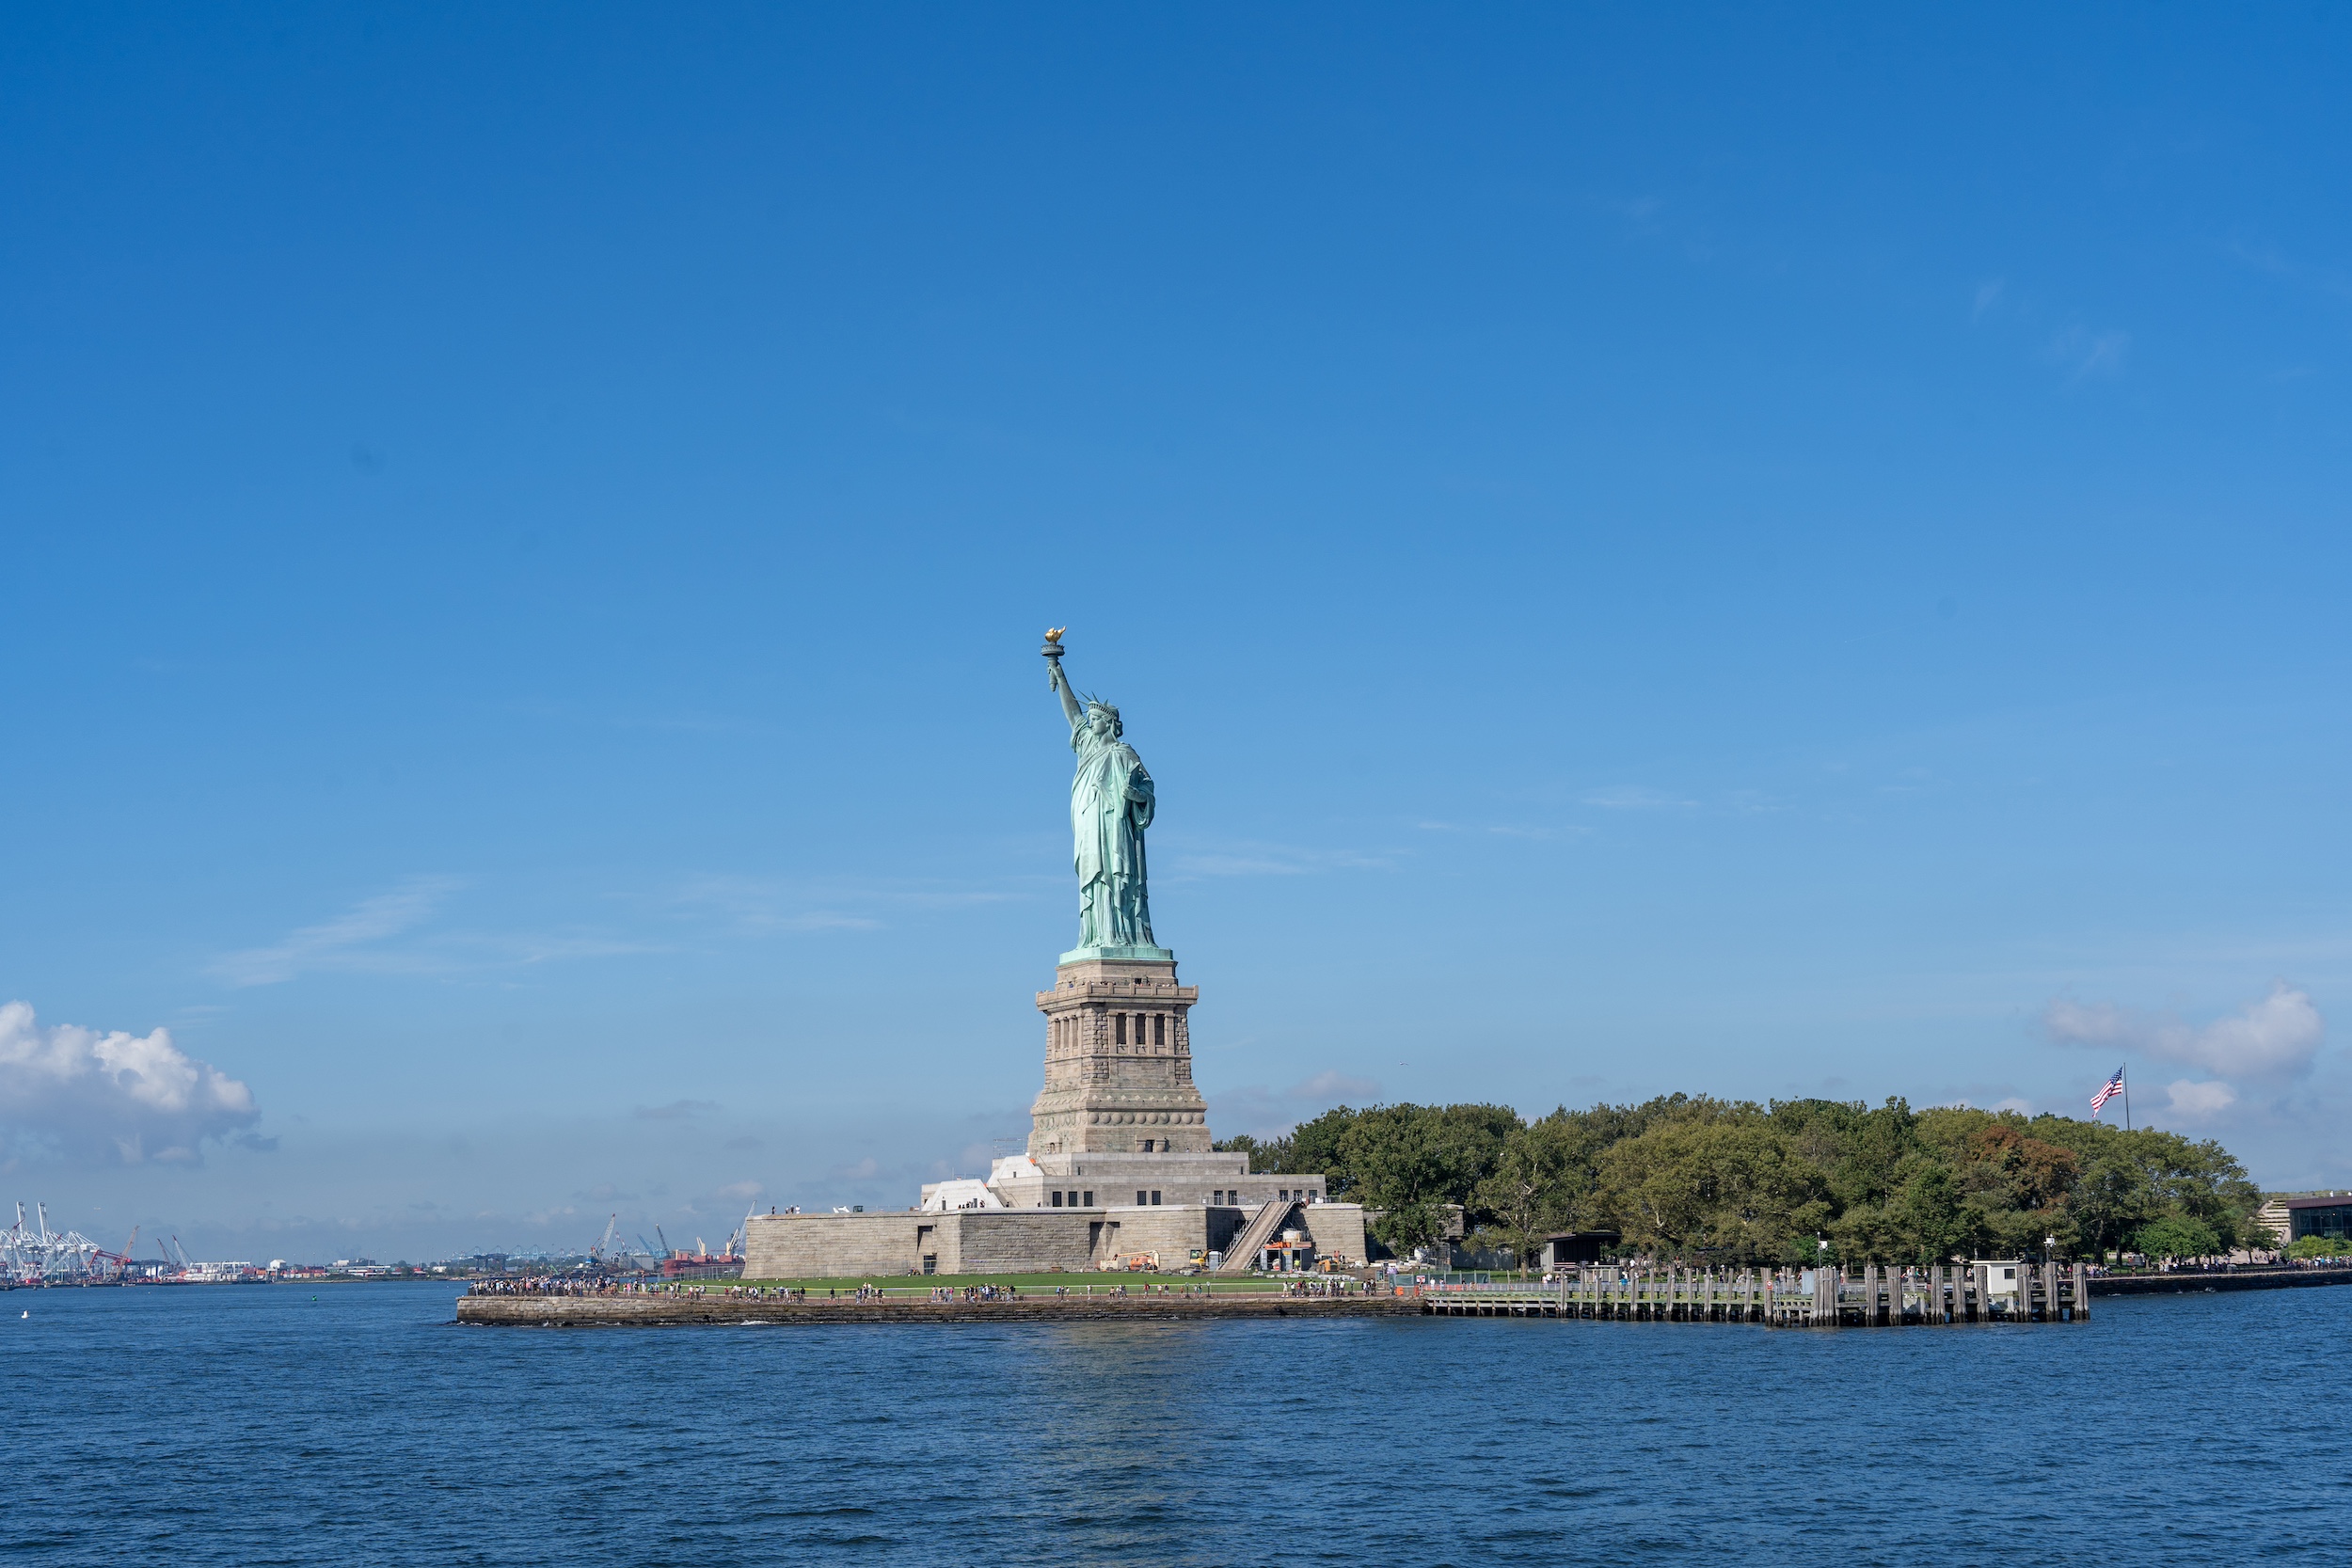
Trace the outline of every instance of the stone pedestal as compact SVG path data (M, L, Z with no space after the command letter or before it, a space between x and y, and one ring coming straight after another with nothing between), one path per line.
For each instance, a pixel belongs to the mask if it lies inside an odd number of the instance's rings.
M1097 957L1065 954L1053 990L1036 993L1048 1028L1043 1088L1033 1105L1028 1154L1049 1172L1065 1167L1073 1155L1209 1154L1213 1146L1202 1097L1194 1085L1188 1031L1188 1012L1198 999L1198 989L1178 984L1174 958Z

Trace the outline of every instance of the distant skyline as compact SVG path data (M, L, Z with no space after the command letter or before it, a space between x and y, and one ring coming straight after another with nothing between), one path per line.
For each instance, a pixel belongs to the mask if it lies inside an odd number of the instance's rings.
M1075 936L1063 728L1036 645L1067 624L1071 679L1113 698L1155 781L1153 925L1200 994L1197 1064L1216 1132L1269 1132L1341 1101L1496 1100L1527 1113L1672 1092L2003 1104L2074 1116L2124 1060L2137 1122L2223 1140L2270 1187L2352 1186L2347 741L2352 252L2342 13L1679 8L1312 11L405 9L23 14L0 60L0 497L12 601L0 625L0 694L15 760L0 778L0 1161L8 1191L112 1247L135 1223L212 1258L420 1257L588 1243L606 1223L717 1243L749 1207L898 1203L1025 1134L1044 1038L1029 999Z

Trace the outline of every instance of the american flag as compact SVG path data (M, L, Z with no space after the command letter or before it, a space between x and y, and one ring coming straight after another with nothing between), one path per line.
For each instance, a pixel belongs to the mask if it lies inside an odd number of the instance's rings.
M2090 1101L2090 1106L2095 1116L2107 1101L2121 1094L2124 1085L2123 1069L2119 1068L2118 1071L2109 1079Z

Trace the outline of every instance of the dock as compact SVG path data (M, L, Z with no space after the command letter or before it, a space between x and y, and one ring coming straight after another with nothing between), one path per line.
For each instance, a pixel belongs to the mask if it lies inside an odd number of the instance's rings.
M2094 1298L2222 1292L2352 1285L2352 1269L2252 1269L2223 1273L2188 1272L2119 1275L2091 1275L2084 1264L2021 1263L1904 1268L1877 1265L1811 1271L1744 1271L1586 1269L1552 1284L1428 1284L1420 1293L1425 1314L1441 1316L1533 1317L1683 1323L1744 1323L1777 1327L1813 1327L2088 1323ZM2014 1279L1994 1278L1995 1268L2014 1269Z
M2087 1323L2092 1291L2085 1265L2021 1262L1995 1265L1897 1267L1870 1264L1852 1269L1714 1270L1585 1268L1549 1284L1433 1284L1420 1292L1426 1313L1441 1316L1517 1316L1650 1322L1753 1323L1774 1327L1883 1326L1990 1323Z
M1185 1293L1006 1294L988 1299L927 1300L913 1291L827 1297L672 1293L501 1293L464 1296L457 1304L458 1323L555 1328L607 1326L1224 1321L1241 1322L1422 1317L1474 1317L1830 1327L2088 1323L2094 1298L2352 1285L2352 1269L2090 1275L2081 1263L1758 1271L1589 1268L1549 1283L1456 1283L1441 1280L1338 1295L1295 1295L1277 1291ZM1996 1266L2015 1269L2011 1281L1993 1277Z

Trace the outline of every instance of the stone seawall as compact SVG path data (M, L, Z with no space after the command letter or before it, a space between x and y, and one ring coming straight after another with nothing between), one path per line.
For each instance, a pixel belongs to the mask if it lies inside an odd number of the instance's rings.
M1548 1293L1538 1287L1500 1299L1378 1295L1332 1298L1291 1297L1269 1291L1202 1296L1033 1296L990 1302L834 1299L799 1300L646 1295L604 1296L468 1296L458 1299L455 1320L461 1323L548 1327L840 1323L1244 1321L1416 1317L1425 1315L1554 1316ZM2352 1285L2352 1269L2096 1276L2087 1281L2092 1297L2236 1291Z
M2191 1273L2093 1276L2088 1283L2091 1297L2253 1291L2352 1284L2352 1269L2259 1269L2222 1274Z
M995 1302L858 1301L850 1298L792 1301L745 1298L505 1296L460 1297L455 1319L460 1323L540 1327L862 1323L1229 1321L1256 1321L1421 1316L1423 1305L1413 1297L1296 1298L1268 1292L1207 1296L1039 1297Z

